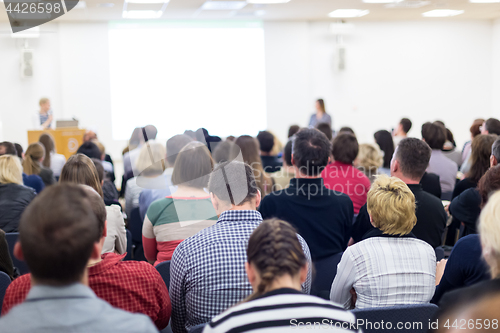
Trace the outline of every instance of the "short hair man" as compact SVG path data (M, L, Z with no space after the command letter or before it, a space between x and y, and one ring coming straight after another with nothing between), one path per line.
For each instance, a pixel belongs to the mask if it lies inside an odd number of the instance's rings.
M296 134L292 151L292 163L295 169L295 178L290 181L290 186L284 190L273 192L263 199L259 209L264 219L276 217L292 224L309 245L313 261L323 259L344 251L349 240L353 218L353 203L347 195L326 188L321 177L321 173L329 161L331 145L325 135L315 129L304 129Z
M359 210L366 202L367 198L367 194L370 189L371 184L369 179L364 173L353 166L353 162L356 158L358 154L359 148L358 142L355 136L347 133L339 134L334 140L332 147L332 153L334 161L325 168L321 174L326 188L347 194L353 202L354 214L358 214Z
M187 135L183 134L179 135L176 135L167 140L166 145L167 156L166 157L166 168L163 173L165 184L159 184L158 188L152 189L144 189L141 193L139 199L139 210L142 222L144 221L148 207L155 201L166 197L172 194L172 188L175 188L172 181L173 168L177 157L182 148L194 140Z
M4 141L5 142L0 142L0 156L6 154L13 155L17 156L17 151L14 144L10 142Z
M102 245L102 235L104 227L92 209L92 204L88 194L81 186L72 184L52 185L44 190L27 208L21 217L19 242L15 245L14 254L20 259L25 260L31 271L31 281L32 287L28 294L25 302L17 306L0 319L0 327L8 327L8 332L91 332L95 331L118 332L158 332L148 317L142 314L133 314L113 307L101 299L88 287L88 262L99 259ZM108 291L111 297L116 297L116 289L112 286ZM119 284L124 282L112 281Z
M435 248L441 245L443 232L446 226L447 216L440 199L429 193L422 190L422 186L419 184L421 179L425 172L428 162L431 157L431 148L424 142L415 138L406 138L401 141L394 154L391 164L391 176L399 178L406 183L415 196L417 222L412 232L416 237L426 242ZM361 209L354 226L353 235L353 240L356 242L363 240L363 236L369 231L373 229L368 214L366 204Z
M500 138L499 138L493 143L492 148L492 150L490 158L490 167L496 166L496 165L500 163Z
M289 187L291 179L295 178L295 170L293 166L291 161L292 151L292 140L289 140L285 146L283 152L283 165L281 170L270 175L274 179L275 185L274 189L277 190L285 189Z
M88 141L82 144L78 149L76 153L82 154L85 155L90 158L95 158L99 160L102 160L102 156L101 152L99 148L94 142Z
M333 137L333 133L330 124L326 123L319 123L316 128L317 130L321 132L331 141Z
M105 253L98 259L90 259L87 264L88 270L88 279L89 287L100 297L115 307L134 313L142 313L149 316L160 330L167 326L170 318L171 306L167 288L161 276L154 267L144 262L138 261L122 261L125 256L112 253ZM9 312L14 306L24 301L31 287L30 275L26 274L12 282L6 292L2 309L2 316ZM80 185L85 191L94 213L98 220L99 231L102 235L98 245L102 248L106 234L106 210L102 199L97 192L87 185Z
M483 124L481 128L481 134L493 134L500 135L500 122L498 119L494 118L488 118Z
M175 333L185 332L194 326L209 322L212 318L228 308L243 300L252 293L252 288L246 276L244 265L247 259L246 254L246 249L249 237L253 231L262 221L261 214L256 210L261 200L261 195L256 184L251 167L241 162L233 161L221 163L211 174L208 187L213 205L219 218L216 224L203 230L179 244L172 257L171 266L171 280L170 289L173 308L172 317L172 328ZM308 247L303 238L298 237L303 249L310 265L310 256ZM307 280L302 288L305 293L309 293L311 280L311 273L309 269Z
M397 127L394 129L393 133L393 137L395 146L397 146L402 139L406 138L408 133L412 127L412 123L410 119L406 118L402 118L399 123Z
M426 172L433 173L440 177L440 182L442 193L442 198L445 199L450 200L451 196L456 184L458 165L443 154L442 149L446 140L446 129L440 124L436 122L432 123L428 122L424 124L423 123L421 132L423 140L429 145L432 150L431 156Z
M267 131L260 131L257 136L258 141L260 146L260 154L263 168L265 172L269 173L273 173L279 171L282 165L282 163L277 156L272 155L272 150L274 146L275 142L275 138L274 138L273 134Z

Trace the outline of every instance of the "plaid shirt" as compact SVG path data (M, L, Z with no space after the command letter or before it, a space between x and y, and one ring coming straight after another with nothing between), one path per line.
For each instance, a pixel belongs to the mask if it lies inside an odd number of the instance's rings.
M171 305L167 288L161 276L153 266L145 262L131 261L121 261L126 256L112 253L102 254L102 261L95 265L89 267L89 286L98 297L106 301L115 307L134 313L142 313L150 317L159 330L165 328L168 324L171 312ZM6 292L2 308L2 316L6 315L14 306L23 302L31 288L31 274L26 274L12 281Z
M249 296L253 291L245 272L244 265L247 259L246 250L249 237L254 230L262 221L262 216L258 211L248 210L231 210L222 213L216 224L203 230L179 244L172 257L170 290L173 309L172 314L172 330L176 333L187 332L187 330L197 325L207 323L215 316ZM305 241L298 235L299 240L308 259L309 267L312 267L309 249ZM309 294L311 283L311 270L309 270L307 279L303 286L303 291Z

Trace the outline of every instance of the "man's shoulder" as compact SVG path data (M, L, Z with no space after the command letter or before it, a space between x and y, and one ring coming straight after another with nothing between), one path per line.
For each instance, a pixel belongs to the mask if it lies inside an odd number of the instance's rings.
M444 207L441 200L434 195L423 190L419 191L414 192L417 207L427 207L436 209L444 212Z

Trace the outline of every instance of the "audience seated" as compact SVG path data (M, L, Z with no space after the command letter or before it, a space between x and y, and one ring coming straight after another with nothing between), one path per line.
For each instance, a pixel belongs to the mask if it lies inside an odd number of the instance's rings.
M350 134L344 133L338 135L334 140L332 146L332 153L334 161L326 166L321 174L326 188L349 195L353 204L354 214L357 215L360 209L366 202L366 197L371 185L370 181L364 173L352 165L358 154L359 148L356 137Z
M316 129L325 134L327 138L331 141L333 137L333 132L331 126L327 123L321 123L316 126Z
M481 134L491 134L500 135L500 120L499 120L495 118L488 118L482 125L480 129L481 130Z
M394 143L395 146L399 145L400 141L406 138L412 126L412 123L410 119L406 118L402 118L398 124L398 126L394 129L392 134Z
M92 141L98 148L101 154L100 158L99 159L105 171L105 176L107 180L108 178L111 182L115 182L115 177L114 166L109 156L109 155L106 154L106 150L104 146L101 142L96 139L92 140ZM109 157L108 161L107 157Z
M5 142L0 142L0 156L7 154L14 155L18 156L17 155L17 150L14 145L10 142L4 141Z
M444 157L445 156L456 163L459 168L460 168L462 161L462 156L461 151L456 150L456 144L454 140L454 137L450 129L446 128L445 127L446 135L446 140L442 149Z
M343 126L345 127L341 127L338 133L338 135L343 134L353 134L351 135L356 136L354 131L351 127Z
M165 146L158 142L151 142L147 145L142 146L140 154L136 161L136 165L135 167L138 172L137 175L127 181L126 185L125 194L126 205L125 206L127 216L131 216L131 211L135 208L139 207L139 199L141 192L145 189L162 189L166 187L163 175L165 168L166 151Z
M317 297L306 295L301 292L301 284L307 279L307 259L297 238L295 230L286 222L278 220L267 220L260 224L254 231L249 239L245 267L246 272L254 292L243 302L231 308L211 320L204 332L209 333L242 332L252 330L268 330L274 332L289 332L308 322L313 318L322 318L322 323L333 323L322 327L323 330L334 330L338 332L350 331L349 326L355 323L354 315L331 303Z
M379 174L385 174L390 176L390 169L391 161L394 151L394 142L391 133L385 130L378 130L374 135L375 142L376 142L383 153L383 164L381 168L379 168Z
M237 146L241 151L243 162L251 166L253 170L257 185L261 192L262 196L264 196L270 193L274 190L274 182L270 175L264 171L259 153L260 149L258 140L248 135L244 135L237 138L235 142ZM231 156L231 160L237 157L237 156L240 151L237 149L232 152Z
M271 152L275 144L275 140L273 134L267 131L260 131L257 136L257 139L259 143L260 149L260 154L262 165L264 172L271 173L279 171L282 165L282 163L277 155L272 155Z
M300 129L300 126L296 125L292 125L289 127L288 134L288 138L289 138L293 137Z
M11 280L14 280L14 278L17 278L18 274L13 265L12 259L9 251L8 244L6 240L5 232L1 229L0 230L0 271L4 272L5 273L9 276Z
M331 144L325 135L315 129L303 129L295 135L292 154L292 163L295 169L295 178L290 181L290 185L287 189L274 192L263 198L259 210L264 219L275 217L289 222L295 227L310 247L313 260L322 259L344 251L350 238L353 216L353 206L349 196L326 188L321 177L321 173L328 163L331 148Z
M207 187L210 174L213 169L213 161L206 146L202 143L196 141L188 144L182 148L175 162L172 177L172 184L177 186L177 190L171 195L152 203L148 209L143 225L143 246L146 259L151 263L157 264L171 259L173 253L179 243L203 229L212 225L217 221L216 213L212 206L208 193L203 189Z
M144 221L148 209L152 202L166 197L170 195L178 188L172 184L172 176L174 164L179 153L184 146L193 141L189 136L183 134L181 135L176 135L169 139L166 144L166 150L167 154L166 161L166 168L163 173L164 179L160 184L161 188L145 189L141 192L139 199L139 204L141 220Z
M98 176L99 183L100 183L102 188L103 194L104 203L108 206L113 205L118 205L121 209L121 205L118 200L118 192L115 186L109 179L105 179L105 172L100 159L92 158L92 160L96 169Z
M356 309L425 303L431 300L435 287L436 256L433 248L423 241L416 238L411 232L417 221L415 214L415 197L412 192L404 182L398 178L381 175L374 183L368 195L367 205L371 223L375 227L365 236L364 240L347 248L338 266L337 273L332 285L330 299L342 305L347 309L352 308ZM407 141L412 139L405 139L400 143L399 148Z
M20 259L25 260L31 272L31 282L33 286L26 296L26 301L10 310L8 314L0 318L0 327L7 328L9 332L156 332L156 328L148 317L142 314L134 314L115 308L100 298L88 286L87 266L90 261L100 260L104 223L99 223L98 218L92 210L92 204L86 191L77 185L66 184L52 186L43 191L24 212L20 224L20 238L14 249L14 254Z
M444 127L437 123L432 123L428 122L424 124L423 123L421 132L423 140L432 148L432 153L427 170L427 172L436 174L440 177L440 181L442 193L442 198L446 200L450 200L456 183L458 168L457 164L444 156L442 150L443 147L446 140L446 131Z
M440 199L442 194L440 183L440 179L438 175L431 173L425 172L420 181L420 185L421 185L423 190L435 196Z
M212 157L214 161L215 164L217 165L221 163L230 161L232 152L234 149L234 143L232 140L226 139L226 140L217 145L217 146L212 153Z
M158 132L154 125L147 125L146 127L140 128L134 130L129 147L131 147L134 149L131 149L123 155L124 170L125 182L132 177L137 174L135 169L136 163L137 158L139 157L140 151L143 145L150 140L155 140ZM138 139L138 143L134 142Z
M275 189L276 191L288 188L290 184L291 179L295 178L295 170L293 166L291 161L292 151L292 140L289 140L284 148L283 155L283 165L281 169L277 172L276 172L271 175L274 181L275 185Z
M462 150L462 161L460 171L465 174L469 171L470 166L468 161L470 157L471 149L471 145L472 141L477 135L481 134L481 128L484 122L484 119L475 119L469 130L471 135L471 140L466 142Z
M427 165L431 155L431 150L425 142L414 138L408 138L402 140L396 149L392 162L391 169L392 176L396 177L405 182L415 198L416 204L416 212L417 222L412 232L417 238L426 242L434 248L439 247L442 243L442 236L446 225L447 217L446 213L440 200L434 196L424 191L419 183ZM365 238L367 233L373 229L366 204L360 211L353 228L352 238L354 242L358 242Z
M53 171L49 168L43 167L42 163L45 157L45 149L42 144L37 142L29 145L26 151L24 160L23 160L22 164L25 175L39 175L41 178L45 186L53 185L56 181L53 174Z
M103 198L103 192L96 168L92 160L88 157L82 154L75 154L69 158L62 170L59 183L70 183L87 185L91 187ZM120 207L116 205L106 206L107 233L101 253L116 252L119 254L125 253L127 244L125 224Z
M357 156L353 163L360 171L364 173L366 177L370 180L370 184L374 182L376 175L378 175L378 168L383 165L383 157L378 145L370 144L359 144L359 151Z
M101 152L98 147L94 142L90 141L86 141L79 147L76 153L78 154L82 154L92 159L93 158L100 160L101 160Z
M17 232L20 218L22 213L34 198L36 195L33 189L23 185L22 172L21 164L18 157L14 155L7 154L0 156L0 229L7 233L10 232Z
M216 224L203 230L179 244L173 255L170 268L171 276L170 290L172 303L172 328L174 333L186 332L196 325L207 323L216 315L242 301L252 293L252 288L245 274L244 264L247 260L246 252L249 236L262 221L261 215L256 209L259 205L261 198L251 167L240 162L235 161L221 163L211 174L208 189L213 206L219 218ZM309 293L311 282L311 270L309 267L305 283L301 286L304 293ZM311 266L309 250L304 240L298 235L299 240L310 268Z
M438 263L436 273L436 290L431 302L435 304L439 303L442 296L447 292L463 287L469 286L482 281L489 279L488 269L485 262L481 259L481 245L479 235L474 234L466 236L458 240L453 249L448 259L443 259Z
M162 278L156 269L144 262L134 261L122 261L126 254L104 253L97 259L90 258L87 264L89 286L99 298L105 300L113 306L134 313L142 313L148 315L160 330L165 328L168 324L170 318L171 306L167 288ZM30 274L26 274L13 281L6 292L2 309L2 316L6 314L16 305L24 301L31 287ZM99 249L103 246L106 234L106 209L101 197L89 186L81 185L87 195L93 211L98 220L100 234Z
M500 291L500 241L500 192L496 191L487 202L482 211L480 216L479 229L482 251L482 256L489 268L491 280L480 282L464 288L457 289L445 294L439 303L440 311L444 313L461 305L469 304L488 294Z
M59 177L61 172L62 168L66 161L66 156L56 153L56 149L54 140L50 134L44 133L39 137L39 141L44 147L46 153L42 163L43 166L52 170L55 177Z

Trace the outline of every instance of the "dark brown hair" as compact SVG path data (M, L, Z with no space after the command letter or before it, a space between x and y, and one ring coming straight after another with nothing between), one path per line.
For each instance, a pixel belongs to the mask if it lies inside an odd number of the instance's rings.
M214 164L213 160L207 147L203 143L195 141L188 144L180 151L176 159L172 176L172 184L177 186L179 185L183 185L201 189L207 187L210 174L212 172Z
M46 154L44 146L41 143L37 142L29 145L26 151L24 160L22 164L24 173L28 175L39 174L41 170L41 166L40 159L44 158Z
M44 146L45 150L45 157L42 163L44 167L50 168L51 164L51 157L50 153L55 150L55 144L53 139L51 135L46 133L43 133L39 138L39 142Z
M255 180L252 168L246 164L238 161L222 162L215 168L210 177L208 187L208 191L216 195L218 199L236 206L240 206L256 197L259 189Z
M289 138L296 134L300 129L301 128L297 125L292 125L289 127L288 134L288 138Z
M474 182L478 182L479 180L490 167L490 158L492 151L492 146L495 141L497 137L496 135L479 135L473 138L471 146L471 155L470 159L471 165L470 170L467 175L470 180Z
M33 276L39 283L47 285L67 285L77 282L81 279L93 249L93 244L101 239L97 218L92 209L88 194L79 186L68 184L49 186L35 198L22 214L19 227L19 238L25 260Z
M470 132L473 137L475 137L480 134L481 134L481 130L480 129L485 120L483 119L477 119L475 120L474 120L473 124L470 128Z
M257 290L246 300L252 300L268 292L273 281L277 278L287 274L293 277L297 275L307 262L307 260L297 236L296 230L287 222L278 219L264 220L253 232L249 239L247 251L247 260L249 264L254 266L258 272L261 280Z
M410 119L406 118L402 118L400 122L401 125L404 132L407 133L409 132L412 126L412 123Z
M332 147L332 153L334 160L346 164L351 164L356 158L358 154L359 150L359 146L356 137L351 134L345 133L339 135L334 139Z
M76 154L71 156L63 167L59 180L59 183L67 183L82 184L87 185L91 187L103 198L103 193L102 188L97 171L93 161L88 157L82 154Z
M432 149L437 150L441 150L446 142L446 129L439 123L435 122L433 123L427 122L422 125L421 133L422 137L425 141Z
M481 207L484 207L488 201L489 198L492 193L500 189L500 164L491 168L483 175L479 181L477 188L481 197Z
M394 143L391 133L386 130L379 130L374 134L374 138L380 149L384 152L383 161L384 159L383 168L390 168L391 161L395 150Z
M319 123L316 127L316 129L326 135L326 136L331 142L333 134L332 131L330 124L326 123Z
M398 145L395 158L399 163L403 175L411 179L420 181L424 174L428 166L432 152L432 151L427 143L421 140L414 138L404 138Z
M317 103L319 104L321 109L324 114L326 113L325 104L323 99L317 99Z
M294 164L299 170L301 172L309 176L315 176L321 173L328 163L331 149L331 142L326 137L326 136L317 130L308 128L309 129L304 129L298 132L293 140L292 149Z
M89 201L91 205L92 210L98 221L99 230L99 234L102 239L103 235L104 229L107 217L107 213L105 204L103 199L91 186L80 184L82 185L78 185L83 188L86 192L88 196Z

